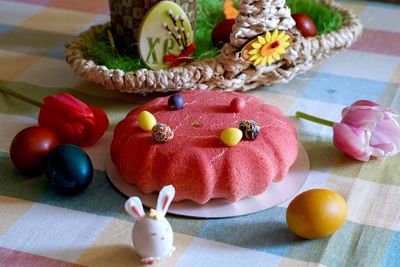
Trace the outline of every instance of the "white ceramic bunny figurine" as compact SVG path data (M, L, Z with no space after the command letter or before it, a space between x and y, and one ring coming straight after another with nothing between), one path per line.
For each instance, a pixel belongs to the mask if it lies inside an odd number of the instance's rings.
M136 219L132 232L132 239L134 247L139 255L142 257L142 262L148 264L152 264L169 257L174 252L175 248L173 245L173 231L168 221L166 220L165 215L175 195L175 191L174 186L170 185L162 188L158 197L156 210L150 209L149 213L145 215L141 200L137 197L132 197L127 200L125 204L125 211Z

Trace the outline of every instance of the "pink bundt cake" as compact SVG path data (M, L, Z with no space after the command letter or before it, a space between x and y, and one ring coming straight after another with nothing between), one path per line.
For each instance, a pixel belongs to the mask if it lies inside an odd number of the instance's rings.
M272 181L279 181L287 175L288 170L297 157L298 149L296 130L290 122L276 107L263 103L260 99L239 93L207 91L189 91L180 93L185 99L184 108L179 110L170 110L167 104L168 97L157 98L133 110L116 126L111 147L111 157L121 176L129 183L134 185L144 193L158 192L165 185L172 184L176 190L175 202L187 199L203 204L214 198L224 198L234 202L244 197L258 195L264 192ZM238 145L231 147L226 146L220 139L221 132L226 128L238 127L242 119L256 121L261 128L258 137L254 140L247 140L243 138ZM138 114L144 110L151 112L159 122L167 125L174 131L174 138L166 144L159 143L154 140L151 133L142 130L138 124ZM235 113L229 105L234 97L241 97L247 103L241 111Z

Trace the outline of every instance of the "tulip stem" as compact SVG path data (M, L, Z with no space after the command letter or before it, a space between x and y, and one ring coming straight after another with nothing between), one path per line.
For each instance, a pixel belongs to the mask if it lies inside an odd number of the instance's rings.
M297 111L295 115L295 117L300 118L314 122L320 124L328 126L333 127L334 123L334 122L327 120L316 117L299 111Z
M0 92L2 92L6 94L10 95L18 99L33 105L39 107L39 109L42 105L43 104L39 102L23 95L16 92L5 87L0 85Z

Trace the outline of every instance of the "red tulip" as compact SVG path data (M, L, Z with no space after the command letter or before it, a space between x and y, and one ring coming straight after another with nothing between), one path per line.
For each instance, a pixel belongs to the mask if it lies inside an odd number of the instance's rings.
M100 139L109 126L109 122L107 117L103 110L88 105L67 93L58 93L44 98L44 102L40 109L38 121L39 125L53 131L56 135L61 143L75 144L81 146L90 146Z

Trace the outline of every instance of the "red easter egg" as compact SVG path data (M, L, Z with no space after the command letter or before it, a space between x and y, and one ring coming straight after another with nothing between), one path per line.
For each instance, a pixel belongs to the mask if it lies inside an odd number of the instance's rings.
M230 34L232 33L232 29L235 22L235 19L226 19L222 21L214 28L214 29L212 33L212 41L215 46L221 46L226 43L230 43Z
M243 98L239 97L236 97L231 101L230 106L233 111L237 113L244 109L246 104L245 100Z
M33 126L35 127L30 127L23 130L16 135L12 141L10 148L10 156L12 161L16 168L26 174L31 175L37 174L43 167L44 160L49 153L56 147L59 145L59 141L54 133L46 128L38 126Z
M292 15L292 18L295 20L297 28L304 37L311 37L316 35L317 33L317 28L312 19L308 16L304 14L300 13L297 13Z

